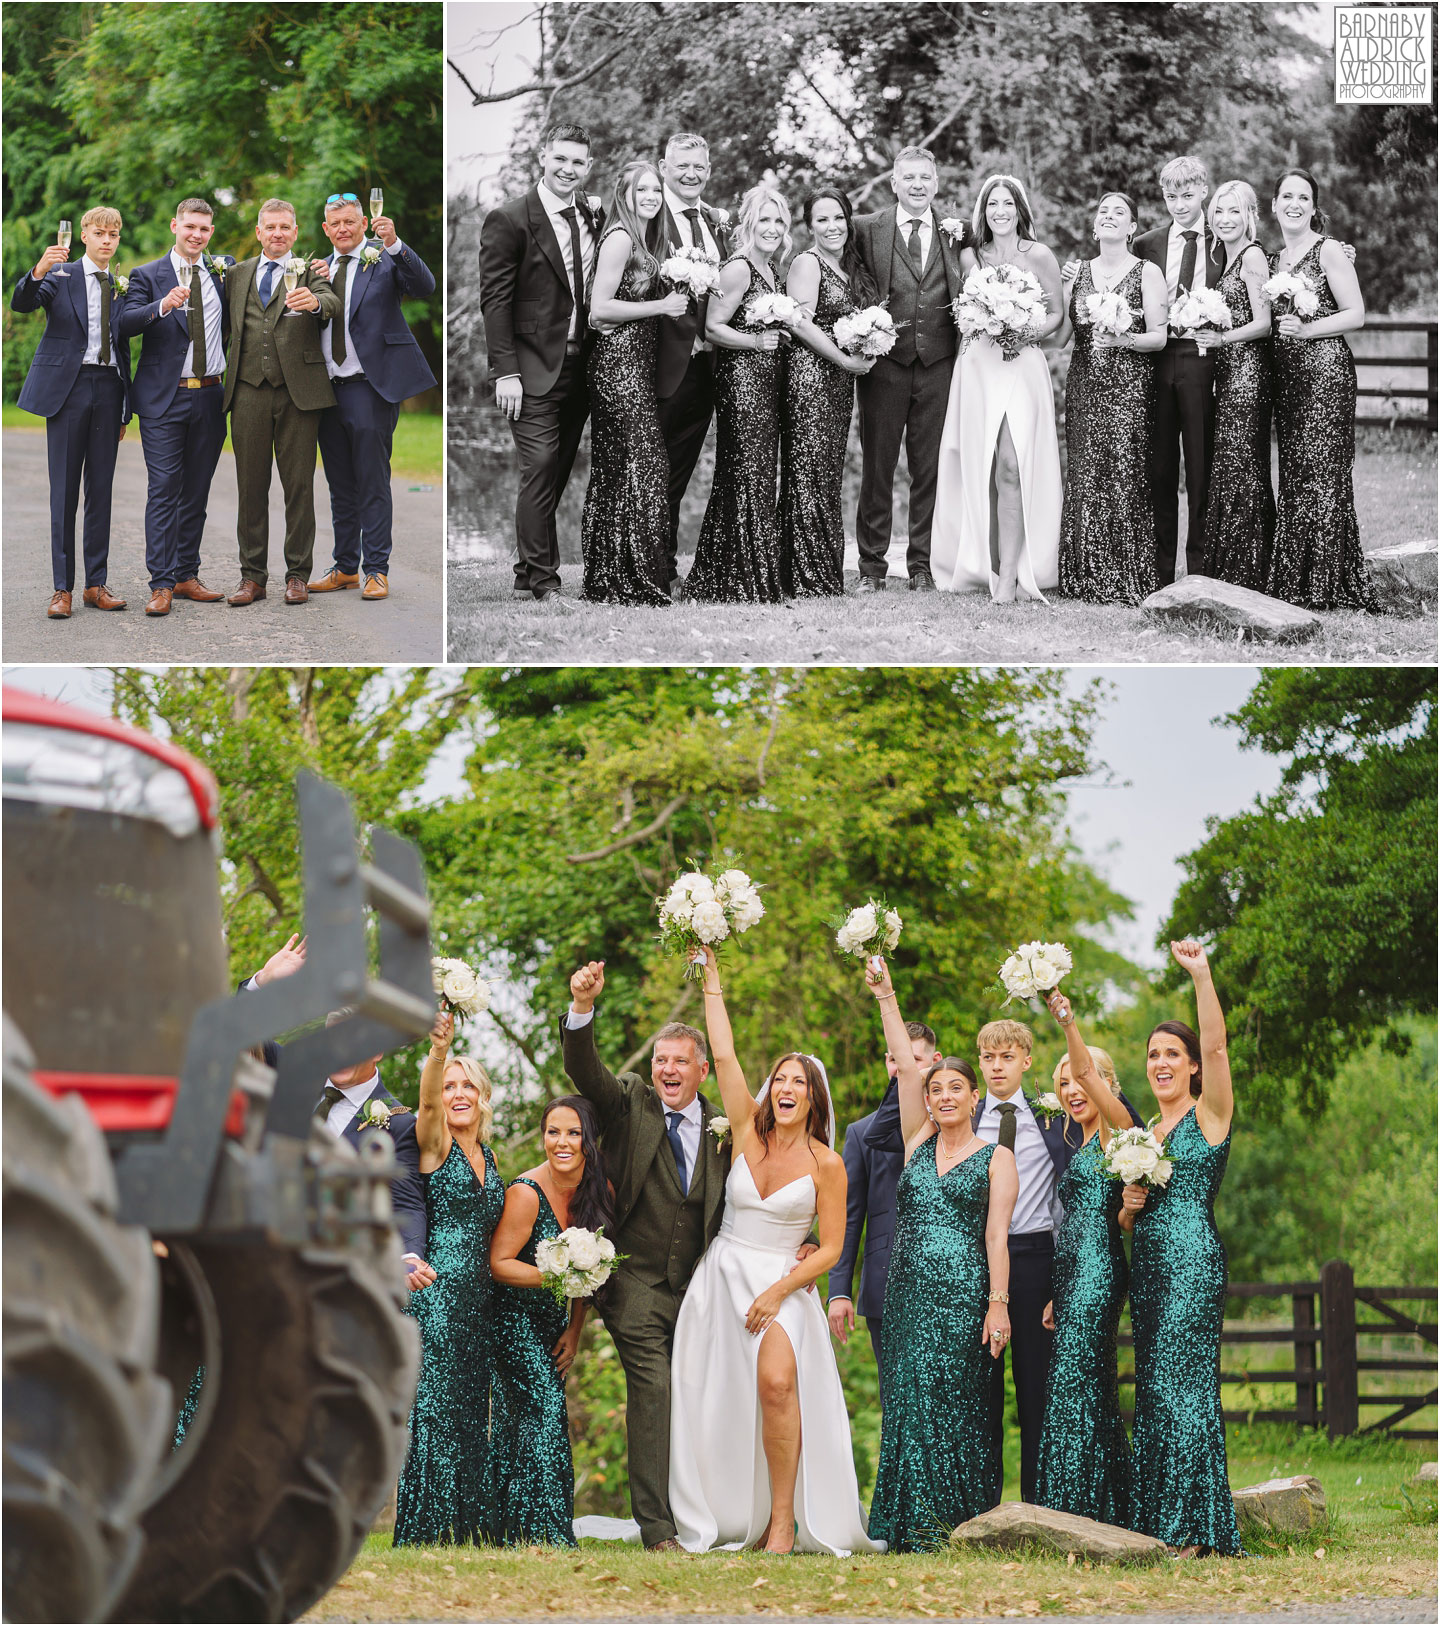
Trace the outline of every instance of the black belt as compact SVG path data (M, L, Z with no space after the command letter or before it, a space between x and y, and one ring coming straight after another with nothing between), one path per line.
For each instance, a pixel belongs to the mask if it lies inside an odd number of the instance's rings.
M80 370L84 372L96 372L110 374L118 378L120 375L118 369L115 365L98 363L90 364L82 363Z
M1010 1252L1054 1251L1055 1240L1053 1231L1046 1230L1027 1233L1013 1234L1008 1237L1008 1248Z
M363 372L361 373L334 377L331 381L332 385L338 385L353 382L369 382Z

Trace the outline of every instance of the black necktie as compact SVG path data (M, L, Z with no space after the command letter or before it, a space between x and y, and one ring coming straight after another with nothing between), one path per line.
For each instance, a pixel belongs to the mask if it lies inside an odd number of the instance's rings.
M348 353L345 335L345 309L346 287L350 255L339 256L334 285L335 290L341 302L341 314L338 320L332 327L332 358L337 365L345 363Z
M276 262L267 260L261 275L260 292L260 300L263 306L267 306L270 302L275 286L277 266Z
M112 290L108 272L97 272L93 274L100 283L100 330L99 361L100 365L109 365L111 361L111 326Z
M705 245L699 222L700 214L699 208L693 206L685 209L683 213L689 223L691 246L703 249Z
M921 222L913 219L906 223L908 232L907 251L918 281L923 275L923 261L921 255L920 238Z
M202 287L201 280L204 273L200 264L193 267L188 310L188 326L193 348L192 363L192 372L195 378L204 378L208 374Z
M1016 1139L1016 1119L1017 1107L1013 1102L997 1103L997 1111L1000 1116L998 1139L998 1145L1009 1150L1013 1153Z
M685 1116L679 1112L668 1112L667 1117L668 1129L667 1133L675 1160L682 1191L688 1192L687 1168L685 1152L678 1129Z
M1177 282L1177 291L1188 291L1191 287L1197 260L1197 231L1188 230L1181 233L1185 244L1182 254Z
M562 218L568 220L571 245L571 279L576 318L576 338L582 337L587 324L584 289L585 273L577 208L572 204L561 211Z
M324 1088L322 1096L314 1110L313 1116L323 1123L327 1120L332 1107L344 1098L344 1092L332 1083L327 1082Z

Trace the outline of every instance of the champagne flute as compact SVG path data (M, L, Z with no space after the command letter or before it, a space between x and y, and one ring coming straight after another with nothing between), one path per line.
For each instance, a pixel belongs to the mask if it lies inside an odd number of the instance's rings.
M57 244L68 253L72 239L72 222L67 219L60 219L57 234ZM69 276L68 271L62 266L56 268L53 274L58 277L64 278Z
M370 214L372 225L375 217L383 214L383 188L379 185L374 185L369 194Z
M294 267L294 256L286 259L283 275L283 281L287 294L294 291L298 284L299 274ZM295 311L287 310L285 315L296 315Z
M182 257L180 263L177 275L178 279L178 285L187 291L187 296L192 284L194 273L194 266ZM188 303L187 297L187 305L182 305L176 308L182 315L186 312Z

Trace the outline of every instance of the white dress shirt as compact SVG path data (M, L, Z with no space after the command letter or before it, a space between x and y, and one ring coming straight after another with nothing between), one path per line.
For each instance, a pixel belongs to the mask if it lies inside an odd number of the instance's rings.
M222 301L211 276L204 268L203 261L196 263L194 270L200 286L205 338L207 372L204 376L221 376L225 372L222 336ZM197 377L193 365L193 341L186 349L180 374L182 378ZM185 263L177 251L172 250L169 259L178 284L181 264ZM188 302L172 313L188 328L189 310Z
M572 265L572 240L569 221L561 217L564 209L575 207L583 262L579 272L582 287L588 285L594 254L594 242L587 223L586 212L580 209L575 196L567 200L559 197L550 190L543 181L536 188L555 235L564 262L567 286L574 288L574 269ZM575 307L571 313L567 339L574 342L578 336L579 309Z
M380 1083L380 1076L377 1070L359 1084L341 1087L343 1099L332 1104L324 1121L325 1128L337 1138L341 1137L356 1117L366 1101ZM333 1081L327 1079L327 1085Z
M351 261L346 277L343 314L346 357L344 363L336 364L333 359L333 346L334 320L327 322L322 330L322 351L330 379L363 376L363 367L351 339L350 316L353 299L361 276L372 274L364 268L360 259L361 252L367 244L363 241L355 249L344 255L335 252L330 258L330 279L332 286L338 281L340 263L344 259ZM398 256L403 245L398 237L395 243L385 248L384 252L392 257Z
M1206 288L1207 255L1204 218L1202 213L1192 227L1183 229L1173 222L1167 241L1166 278L1168 301L1173 304L1177 296L1181 262L1185 246L1183 230L1193 230L1196 234L1195 243L1196 255L1195 268L1191 284L1192 291Z
M293 256L288 253L272 261L269 256L262 253L256 268L254 287L257 299L261 297L261 283L267 263L272 263L277 267L274 285L271 290L271 300L264 306L268 310L270 304L279 301L282 315L284 311L284 300L286 293L283 283L283 278L286 261Z
M701 248L718 261L720 254L717 242L710 230L698 200L694 203L688 202L667 185L664 188L664 202L674 218L683 243L687 246ZM695 208L699 211L693 225L684 212L689 208Z
M103 274L100 267L90 260L88 254L81 257L80 270L85 279L87 307L87 346L82 361L82 365L100 365L102 296L97 274ZM118 370L117 346L112 337L110 365ZM112 299L118 298L118 294L112 294Z
M1019 1190L1010 1225L1011 1236L1054 1231L1057 1180L1054 1164L1034 1116L1021 1090L1008 1099L1016 1108L1014 1153L1019 1177ZM997 1097L987 1092L974 1130L981 1139L998 1145L1000 1121Z
M922 270L928 265L934 238L934 228L932 211L927 209L923 216L912 215L902 204L897 209L896 228L902 247L908 246L911 222L918 221L920 226L919 237L920 263Z

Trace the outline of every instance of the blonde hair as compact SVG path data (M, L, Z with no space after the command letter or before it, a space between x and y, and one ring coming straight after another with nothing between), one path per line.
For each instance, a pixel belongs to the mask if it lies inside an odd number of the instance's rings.
M80 223L81 232L90 225L95 225L103 229L111 229L120 230L123 225L121 214L117 209L109 206L97 206L85 211Z
M1106 1083L1114 1092L1118 1093L1119 1085L1115 1064L1109 1052L1099 1046L1087 1045L1086 1048L1095 1064L1097 1070ZM1061 1056L1052 1072L1052 1079L1058 1079L1060 1068L1068 1062L1068 1054Z
M1009 1019L1000 1019L984 1025L977 1036L977 1050L1015 1046L1022 1049L1028 1054L1033 1053L1034 1037L1029 1027L1023 1023Z
M1212 239L1218 242L1215 226L1215 212L1219 202L1229 194L1237 198L1244 212L1247 244L1258 240L1259 217L1258 200L1253 188L1244 180L1232 180L1221 184L1211 198L1206 213Z
M1159 182L1163 191L1170 187L1177 187L1195 181L1208 186L1208 171L1203 161L1191 154L1170 159L1159 172Z
M753 242L760 212L770 202L776 203L780 209L783 225L783 238L778 254L773 257L775 265L782 264L789 256L794 242L790 229L792 217L788 203L781 192L761 182L747 191L741 201L733 251L737 255L746 255Z
M467 1081L477 1089L480 1095L479 1110L479 1141L488 1144L493 1130L492 1083L481 1064L471 1056L453 1054L447 1057L445 1066L456 1065L460 1068Z

